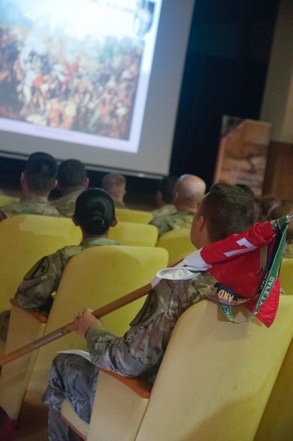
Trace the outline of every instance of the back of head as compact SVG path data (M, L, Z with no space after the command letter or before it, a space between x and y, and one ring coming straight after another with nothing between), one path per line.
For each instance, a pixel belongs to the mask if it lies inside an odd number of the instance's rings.
M284 199L276 203L269 211L267 216L267 220L273 220L290 214L293 215L293 200L286 200ZM293 224L291 221L289 224L287 238L290 242L293 241Z
M251 196L236 185L232 185L223 183L219 183L212 186L203 199L199 209L198 215L202 215L206 221L209 237L212 243L223 239L234 233L240 233L246 230L254 224L257 216L257 212L254 200Z
M272 194L266 194L262 196L259 201L259 220L261 221L265 221L270 210L273 206L279 202L279 198L276 196Z
M176 183L175 188L175 196L174 203L178 211L185 211L185 207L196 210L198 204L204 196L206 188L206 184L204 180L197 176L188 174L186 174L179 177Z
M126 180L124 176L120 174L111 173L104 175L102 182L102 188L114 199L118 199L122 198L125 194L126 190Z
M74 217L77 223L86 234L91 235L104 235L116 219L114 203L111 197L103 190L99 188L89 188L81 193L76 200Z
M161 179L159 183L158 192L160 196L160 201L157 203L161 205L165 204L169 204L173 203L174 197L174 191L176 183L178 178L174 176L166 176Z
M27 185L30 191L36 194L41 195L46 195L54 188L57 172L57 163L55 159L49 154L42 152L36 152L30 155L25 165L24 172L25 177Z
M84 165L81 161L74 159L69 159L61 162L58 168L58 172L57 176L58 182L59 187L63 195L81 189L87 188L88 182L87 173Z

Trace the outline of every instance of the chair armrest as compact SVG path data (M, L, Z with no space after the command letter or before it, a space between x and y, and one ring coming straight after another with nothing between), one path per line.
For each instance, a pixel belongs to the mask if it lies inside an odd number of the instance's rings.
M33 317L41 323L47 323L47 316L41 312L28 309L21 308L17 302L16 299L12 298L10 301L11 305L17 308L21 309L26 312L33 316Z
M137 377L135 378L125 377L113 372L103 369L101 369L103 372L115 378L131 389L138 395L143 398L149 398L151 393L151 391L153 384L147 380L141 377Z

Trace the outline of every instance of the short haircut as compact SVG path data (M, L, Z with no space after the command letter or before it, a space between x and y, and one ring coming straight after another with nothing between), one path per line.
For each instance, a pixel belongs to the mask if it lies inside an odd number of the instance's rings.
M161 193L163 202L168 203L168 204L173 202L174 194L174 189L178 178L174 176L165 176L167 177L163 177L159 183L158 191Z
M197 216L201 215L205 218L209 235L211 241L215 242L223 239L234 233L240 233L246 230L255 223L257 215L256 205L253 198L244 191L239 186L221 183L212 186L209 191L202 200Z
M54 157L49 154L42 152L36 152L31 154L25 164L24 171L26 178L27 183L29 188L33 191L40 194L51 191L54 187L56 177L57 173L57 162Z
M59 186L61 190L70 188L74 189L78 189L83 186L87 178L87 174L86 169L84 165L81 161L74 159L70 159L64 161L59 164L57 176Z
M88 234L105 234L108 230L115 219L116 220L114 202L107 192L100 188L89 188L81 193L76 200L74 217L81 228Z
M126 184L126 180L124 176L120 174L110 173L108 174L107 174L103 177L102 182L103 189L106 191L112 191L110 190L114 187L121 186Z

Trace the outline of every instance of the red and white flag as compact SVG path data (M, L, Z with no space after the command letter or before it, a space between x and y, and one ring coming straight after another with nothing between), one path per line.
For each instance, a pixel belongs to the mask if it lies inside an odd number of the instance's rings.
M233 305L240 303L244 303L251 313L255 308L258 298L256 295L264 274L264 269L261 265L264 247L267 247L264 254L269 255L273 245L276 233L270 222L254 224L249 230L242 233L232 235L224 239L206 246L189 255L174 267L165 269L158 272L157 277L153 282L153 287L162 278L174 280L184 280L193 278L195 276L194 272L203 271L208 271L219 283L220 289L216 290L219 295L211 296L211 300L216 300L222 303ZM272 287L269 296L256 315L266 326L270 326L273 322L277 311L280 292L279 278L277 278Z

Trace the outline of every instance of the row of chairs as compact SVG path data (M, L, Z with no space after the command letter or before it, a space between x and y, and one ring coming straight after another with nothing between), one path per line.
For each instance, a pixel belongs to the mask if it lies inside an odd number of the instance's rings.
M153 247L104 246L88 249L73 257L66 266L56 293L52 308L47 319L38 313L33 313L24 310L12 304L9 328L4 354L7 354L71 322L74 316L81 310L88 306L96 309L129 293L148 284L158 270L167 265L168 254L165 249ZM42 395L46 387L49 370L53 359L58 351L68 349L86 349L84 340L74 333L70 333L37 350L29 353L3 366L0 379L0 406L7 412L12 428L15 424L23 401L26 392ZM123 335L128 328L130 322L142 306L145 298L142 297L109 314L102 319L106 327L118 335Z

